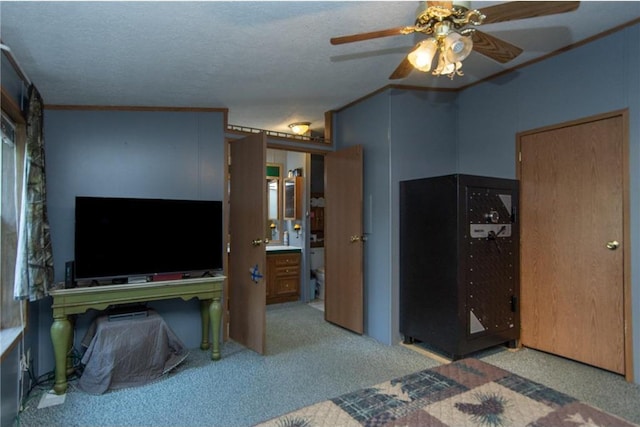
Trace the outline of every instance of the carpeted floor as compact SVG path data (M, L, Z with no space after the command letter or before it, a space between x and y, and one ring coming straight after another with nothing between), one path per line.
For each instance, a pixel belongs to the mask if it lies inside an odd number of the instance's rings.
M541 383L583 401L640 425L640 385L627 382L624 377L619 375L560 357L526 348L516 351L510 351L500 348L479 353L475 356L486 362L519 375Z
M226 342L222 348L222 361L210 362L208 352L194 349L180 366L157 382L145 386L110 392L98 396L82 393L72 382L64 404L37 410L41 394L47 390L36 390L30 396L18 420L21 426L250 426L302 407L417 371L437 366L442 363L404 346L385 346L370 338L358 336L324 321L324 313L305 304L293 303L268 307L267 313L267 355L261 356L233 342ZM626 382L619 376L529 349L513 352L503 349L494 349L477 355L482 360L549 386L636 423L640 423L640 387Z
M413 373L311 405L260 424L256 427L302 426L307 427L360 427L364 426L387 427L501 427L514 426L556 427L597 426L640 427L621 418L580 401L571 396L474 358L467 358Z

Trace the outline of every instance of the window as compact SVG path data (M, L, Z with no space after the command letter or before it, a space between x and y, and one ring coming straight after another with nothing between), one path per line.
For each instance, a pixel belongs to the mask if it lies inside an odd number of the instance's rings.
M15 124L3 113L1 117L1 134L2 140L0 154L0 165L2 169L2 178L0 182L0 260L0 330L4 331L19 328L23 325L24 301L16 301L13 297L13 288L18 232L18 199L22 166L20 162L19 147L21 128ZM9 345L14 340L2 333L2 351L6 350L5 346Z

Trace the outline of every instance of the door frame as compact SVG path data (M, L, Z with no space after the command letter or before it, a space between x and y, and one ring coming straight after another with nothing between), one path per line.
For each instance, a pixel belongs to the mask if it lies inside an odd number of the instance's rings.
M335 150L320 150L306 146L299 146L277 143L267 138L266 150L277 150L304 154L306 157L304 169L307 171L304 176L304 195L302 227L306 230L303 245L302 262L301 264L302 272L300 280L300 301L304 303L311 302L313 298L308 299L312 292L309 289L310 281L310 277L307 273L310 268L310 254L311 250L310 239L310 214L309 205L311 197L311 155L319 155L324 157Z
M631 266L631 251L630 212L630 178L629 155L629 126L628 109L622 109L547 126L516 133L516 179L521 180L521 152L522 140L526 136L546 131L584 124L595 121L617 117L622 118L622 162L623 168L622 173L623 195L623 242L630 242L624 246L623 267L623 293L624 303L623 307L625 363L625 379L630 382L634 381L633 365L632 305ZM520 259L521 266L524 261Z
M224 153L225 158L224 201L224 220L225 239L224 244L226 248L228 243L229 217L229 196L228 192L230 176L228 164L230 153L230 142L247 136L251 133L238 133L238 135L230 136L225 136ZM307 146L299 146L275 142L267 135L266 148L270 149L295 152L306 154L309 164L305 164L305 168L310 171L310 154L325 156L335 150L333 145L327 149L319 149ZM224 301L222 323L222 338L225 342L229 340L229 332L231 320L229 302L226 297ZM310 264L310 247L308 234L307 232L304 244L304 259L302 263L304 273ZM300 283L301 289L301 301L306 303L305 295L309 294L309 278L307 274L302 274ZM224 284L224 295L229 295L229 275L228 257L225 256L223 270L227 278ZM310 179L305 179L305 193L310 195ZM306 229L309 230L309 220L306 208L305 210L304 221ZM306 196L305 207L310 199Z

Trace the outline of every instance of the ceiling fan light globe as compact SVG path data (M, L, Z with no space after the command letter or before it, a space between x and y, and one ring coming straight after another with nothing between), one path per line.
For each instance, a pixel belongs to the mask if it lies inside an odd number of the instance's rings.
M471 38L460 34L456 32L452 32L447 35L444 42L445 52L448 61L453 63L463 61L471 52L473 48L473 42Z
M440 73L440 74L444 75L448 75L455 71L456 67L456 64L454 63L448 63L443 69Z
M451 76L458 73L462 67L462 62L458 61L454 62L448 60L446 56L442 52L438 59L438 63L436 67L431 74L438 76L443 75Z
M420 42L417 46L407 57L412 66L421 71L428 72L431 68L433 58L437 50L437 44L436 39L430 38Z
M416 67L420 69L425 68L430 68L431 64L431 60L430 62L428 56L429 55L419 54L416 57Z

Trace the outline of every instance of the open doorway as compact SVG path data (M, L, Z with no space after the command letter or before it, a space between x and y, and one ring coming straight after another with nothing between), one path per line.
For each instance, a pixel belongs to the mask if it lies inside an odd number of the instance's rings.
M319 155L311 154L310 176L309 227L310 231L309 242L309 254L310 305L324 312L324 300L325 278L324 261L325 257L324 248L324 207L325 203L324 194L324 155Z
M267 148L263 145L260 165L251 167L257 172L262 169L260 180L253 188L263 187L262 191L247 190L248 194L259 193L263 196L259 217L254 216L254 222L259 223L261 231L256 234L257 238L247 240L255 247L259 247L266 256L265 262L258 266L260 275L259 287L264 287L264 297L258 298L263 309L267 304L294 301L305 303L315 300L322 300L325 320L360 334L363 334L363 246L365 239L362 227L362 146L356 146L333 152L320 153L303 152L280 146L271 147L273 155L283 156L281 161L268 157ZM296 218L289 219L287 214L282 214L282 245L275 245L271 240L269 211L267 200L271 190L271 174L265 175L270 163L281 164L280 185L282 201L287 199L286 183L292 180L296 182L295 188L303 189L302 193L292 192L301 203L295 203ZM322 206L322 200L314 201L314 210L314 247L323 249L316 252L313 268L311 267L310 248L311 184L313 180L314 194L331 200L332 204ZM245 201L245 193L236 191L237 197L229 200ZM246 276L246 270L254 271L246 268L230 278ZM231 161L232 155L228 155L234 170L246 170ZM269 260L275 256L286 255L285 260ZM270 272L283 273L273 281ZM226 224L238 222L233 214ZM324 284L322 280L321 267L325 267ZM279 301L271 300L272 290ZM293 161L299 162L303 167L294 167ZM290 245L285 245L285 231L289 235L287 241ZM316 222L322 216L321 228ZM299 245L298 250L292 249L291 245ZM233 317L230 309L226 319ZM285 253L275 254L269 251L281 251ZM282 210L287 212L286 200ZM313 174L311 155L314 156ZM328 208L332 208L332 213L326 213ZM228 299L235 299L232 293Z
M311 188L322 196L324 183L324 155L315 153L312 174L312 154L304 151L290 150L283 147L270 147L255 143L233 156L231 147L239 140L229 140L225 149L229 162L229 172L226 177L229 193L225 195L225 202L231 205L233 199L243 204L248 195L262 195L264 201L256 205L263 205L265 209L242 210L253 213L253 223L260 224L260 230L252 238L242 240L252 242L252 248L261 248L266 260L257 263L260 279L252 287L264 289L263 296L254 299L261 303L260 312L268 305L296 301L307 303L317 298L322 290L314 281L312 290L312 273L310 257L310 238L311 234L310 217ZM256 190L235 191L238 197L231 197L231 187L240 188L237 184L231 186L231 169L241 171L238 177L246 175L240 160L244 151L262 153L260 166L255 165L247 169L266 172L259 179L264 184L253 184L253 190L264 185L262 193ZM231 325L235 323L232 318L243 319L232 309L234 297L228 286L224 291L227 295L223 319L224 340L231 338ZM314 209L314 218L322 219L320 223L314 220L314 247L322 247L324 243L324 215L315 215L318 210ZM245 268L231 274L229 265L232 258L230 250L226 262L230 284L234 276L241 280L246 277ZM228 231L228 240L232 240L231 224L238 223L236 215L228 214L225 218L225 227ZM315 271L324 265L324 257L320 250L320 263L314 262ZM264 352L263 344L255 346L257 352ZM291 182L295 183L294 190L289 192ZM293 194L293 205L289 205L288 200ZM236 300L243 301L241 294ZM231 160L239 155L235 162ZM323 203L314 201L314 205ZM260 210L259 217L254 216ZM235 259L244 259L240 255ZM237 229L235 234L242 234Z
M267 270L268 281L282 283L282 288L267 285L267 304L271 304L296 300L306 303L314 303L315 308L324 309L323 299L324 287L324 156L305 152L293 151L282 148L268 148L266 154L267 171L274 168L282 172L266 176L269 187L267 199L269 216L266 221L271 242L266 246L268 262L276 253L285 253L300 252L299 261L293 259L295 255L288 257L286 268L282 262L272 270L278 269L282 274L295 275L299 278L294 281L293 277L283 277L279 279L270 275ZM294 179L298 186L295 197L300 209L296 215L287 214L283 203L286 201L288 188L286 183ZM295 295L291 292L285 299L284 294L295 287ZM272 183L280 182L279 188Z

